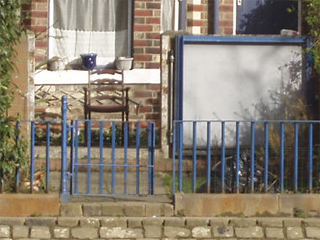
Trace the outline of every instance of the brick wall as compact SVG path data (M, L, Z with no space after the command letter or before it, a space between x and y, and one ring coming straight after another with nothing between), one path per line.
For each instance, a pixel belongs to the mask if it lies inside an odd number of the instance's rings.
M161 12L161 0L135 0L134 23L134 52L135 68L160 68L160 30L161 18L160 20Z
M214 10L214 2L211 0L187 0L187 30L190 34L199 35L213 34L214 19L215 19L213 8ZM233 34L233 6L234 0L220 0L219 13L219 34L224 35L229 35Z
M204 35L208 33L208 4L207 0L188 0L187 3L187 28L186 30L191 34L200 35Z
M48 0L31 0L29 5L24 5L23 7L23 11L28 12L28 14L29 18L25 22L29 29L30 30L35 33L36 38L35 45L35 60L36 64L46 60L47 58L47 46L48 38L47 40L48 22Z
M219 9L219 33L222 35L232 35L233 33L233 0L221 0L220 6Z

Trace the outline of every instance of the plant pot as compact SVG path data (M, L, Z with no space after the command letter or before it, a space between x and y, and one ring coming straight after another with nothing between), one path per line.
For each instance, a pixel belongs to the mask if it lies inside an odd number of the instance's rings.
M93 70L96 66L96 60L97 54L93 53L84 53L86 54L81 54L82 62L82 66L87 70Z
M122 70L130 70L132 68L132 64L133 58L121 57L117 57L116 60L116 65L117 69Z
M67 60L62 58L56 57L54 57L48 60L48 66L47 64L48 70L53 71L61 70L65 70L67 64Z

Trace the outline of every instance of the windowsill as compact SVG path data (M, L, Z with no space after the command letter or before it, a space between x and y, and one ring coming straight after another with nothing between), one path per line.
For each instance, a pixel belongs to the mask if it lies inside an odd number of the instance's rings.
M88 84L88 71L80 70L60 70L56 71L40 70L36 70L34 77L34 85L57 85L84 84ZM134 69L132 70L126 70L123 72L124 78L124 84L160 84L160 69ZM94 80L106 78L121 80L121 74L95 74L91 76L91 81Z

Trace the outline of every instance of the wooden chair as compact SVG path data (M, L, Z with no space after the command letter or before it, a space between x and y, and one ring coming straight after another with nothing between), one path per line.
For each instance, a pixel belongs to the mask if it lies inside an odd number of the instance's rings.
M114 113L118 112L122 113L122 121L129 121L129 87L124 87L123 81L112 79L101 79L93 81L90 81L90 76L89 79L88 86L84 88L85 95L84 102L84 107L85 119L91 119L91 112L102 113Z

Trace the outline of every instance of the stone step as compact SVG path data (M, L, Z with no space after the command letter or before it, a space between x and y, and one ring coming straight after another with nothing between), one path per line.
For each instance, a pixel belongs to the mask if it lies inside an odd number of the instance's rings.
M141 202L71 202L67 203L60 203L60 216L63 217L169 217L174 216L174 208L173 204L169 203L142 202Z
M308 219L294 218L236 218L208 217L204 218L184 217L152 217L148 218L126 217L115 218L97 217L93 218L83 217L29 217L25 218L21 217L9 218L0 217L0 238L16 240L29 239L68 239L72 240L87 239L157 239L215 239L219 240L232 239L236 240L245 239L319 239L320 233L320 219L312 218Z

